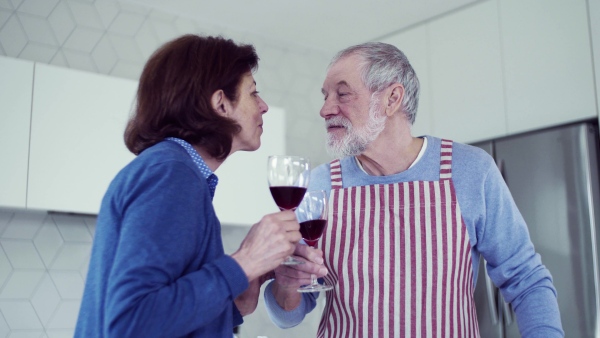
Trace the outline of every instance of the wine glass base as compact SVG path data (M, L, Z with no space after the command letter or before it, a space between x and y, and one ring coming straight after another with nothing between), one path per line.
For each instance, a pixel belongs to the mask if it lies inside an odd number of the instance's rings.
M294 265L305 264L305 261L300 260L293 258L295 257L289 256L283 261L282 261L281 265Z
M326 285L318 284L316 285L308 285L298 288L297 291L302 293L313 292L329 291L333 289L333 286L329 285Z

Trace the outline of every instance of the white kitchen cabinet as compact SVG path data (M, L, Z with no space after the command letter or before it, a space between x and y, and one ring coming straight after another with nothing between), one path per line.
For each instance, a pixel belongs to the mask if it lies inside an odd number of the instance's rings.
M112 77L42 64L37 64L34 85L30 149L29 178L27 194L27 208L93 214L98 212L102 198L110 182L119 170L135 156L124 147L123 134L130 112L133 107L137 85L136 81Z
M485 1L448 15L429 23L430 65L433 135L461 142L472 142L506 135L507 131L506 125L501 62L501 50L498 23L497 1Z
M0 57L0 190L0 206L15 208L24 208L26 204L30 120L31 116L31 101L34 66L33 62L5 57Z
M431 99L432 99L430 87L428 36L428 25L421 25L394 35L381 41L394 45L402 51L407 57L412 66L415 71L420 83L420 89L419 104L415 122L412 128L412 136L431 135L433 131L432 125L431 106Z
M508 129L510 133L522 132L597 116L595 102L594 83L586 0L501 0L499 6L506 88L506 101Z
M251 152L237 152L231 155L215 172L219 179L213 203L221 224L250 226L259 221L262 216L279 211L271 196L267 180L267 156L272 155L278 155L285 154L285 112L282 108L270 107L267 113L263 115L263 133L261 137L261 145L258 150Z

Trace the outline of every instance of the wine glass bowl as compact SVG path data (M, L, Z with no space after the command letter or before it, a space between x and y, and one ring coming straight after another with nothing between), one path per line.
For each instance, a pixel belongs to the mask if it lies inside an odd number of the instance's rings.
M295 210L302 200L307 189L310 175L310 164L308 159L298 156L278 155L268 156L267 172L269 187L272 197L280 210ZM291 265L302 264L305 262L289 256L281 263L285 265Z
M281 210L294 210L301 201L306 191L308 185L310 173L310 164L308 159L297 156L275 155L268 158L268 180L270 191L275 202Z
M317 244L322 235L327 223L328 209L327 195L325 191L321 190L307 191L296 210L296 215L300 224L300 230L302 237L306 244L314 248ZM330 285L320 284L314 274L311 277L311 284L303 286L298 289L299 292L311 292L328 291L334 288Z

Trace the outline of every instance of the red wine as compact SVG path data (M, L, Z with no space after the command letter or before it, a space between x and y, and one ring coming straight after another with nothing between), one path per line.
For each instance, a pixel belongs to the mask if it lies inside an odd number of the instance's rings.
M303 238L307 244L313 247L315 246L318 240L321 236L326 224L326 220L320 219L313 220L302 222L300 224L300 232Z
M269 188L276 204L283 210L290 210L295 209L299 205L303 198L307 188L302 187L288 186L273 186Z

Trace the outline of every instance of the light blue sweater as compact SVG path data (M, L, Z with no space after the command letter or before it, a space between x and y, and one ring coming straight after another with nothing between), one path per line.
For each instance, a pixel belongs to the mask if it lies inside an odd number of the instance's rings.
M505 183L491 156L479 148L454 142L452 164L452 177L461 211L470 238L474 286L477 279L480 255L486 259L489 277L500 289L506 301L511 302L517 316L518 325L524 337L564 337L555 291L550 273L542 264L540 256L535 251L530 239L526 224L517 208ZM343 187L415 181L439 181L441 139L427 136L428 145L421 159L409 169L398 174L386 176L369 176L358 166L353 156L341 159ZM276 325L283 328L295 326L302 321L305 315L315 307L317 294L303 294L302 303L298 308L288 312L279 307L275 300L271 288L274 281L265 288L265 300L269 314ZM327 191L331 190L330 169L329 164L324 164L312 170L309 190L323 189Z
M215 214L207 182L184 148L172 141L165 141L145 150L117 175L106 192L97 221L96 231L83 299L74 337L88 338L99 337L232 337L233 327L242 323L242 318L233 301L248 287L248 280L242 269L231 257L224 254L219 221Z

